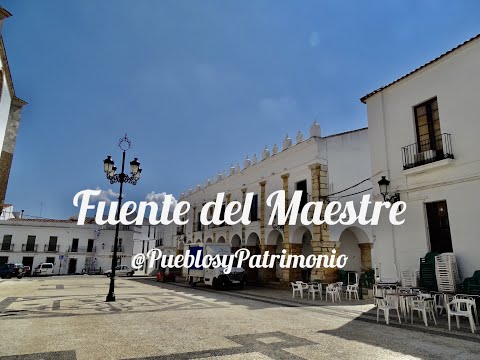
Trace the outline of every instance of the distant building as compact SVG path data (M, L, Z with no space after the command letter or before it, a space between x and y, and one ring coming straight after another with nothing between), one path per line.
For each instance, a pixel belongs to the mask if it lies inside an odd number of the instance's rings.
M395 81L368 94L361 99L367 106L373 180L375 184L384 175L390 182L390 193L399 193L401 201L406 201L405 224L401 226L392 226L386 217L376 228L376 242L374 248L374 261L380 264L382 276L392 278L399 277L402 271L419 269L420 258L430 251L440 253L454 251L462 277L470 277L474 271L480 269L480 252L478 228L480 205L480 147L479 143L480 121L478 106L480 102L480 34L469 40ZM374 185L374 193L377 199L381 199L378 185Z
M287 135L280 150L276 144L271 149L265 148L260 156L247 157L242 167L234 166L181 195L180 200L188 201L192 207L188 215L189 224L182 226L178 226L175 233L178 252L182 252L185 244L199 242L225 243L230 244L233 251L246 246L253 254L262 254L267 251L271 254L280 254L284 248L291 255L331 254L333 248L349 257L346 269L359 273L371 269L371 249L373 245L373 235L370 227L337 225L332 226L316 225L303 226L298 217L296 225L267 225L273 209L265 205L268 196L278 190L286 190L286 208L295 190L303 190L301 208L309 201L337 200L343 203L351 200L358 204L360 197L369 193L372 186L369 179L371 175L369 155L368 132L366 128L329 136L321 137L319 124L314 123L310 129L310 136L305 140L300 132L296 135L295 144ZM214 200L219 192L226 192L223 208L231 201L237 200L243 203L247 192L254 192L254 198L250 216L251 223L247 225L203 226L199 218L201 209L206 202ZM315 269L311 272L297 268L287 269L247 269L249 280L267 282L282 282L319 279L326 281L334 281L336 277L336 269Z
M2 208L5 201L10 172L21 116L23 106L28 104L16 96L9 67L1 30L3 26L3 21L12 15L8 11L0 7L0 150L0 208Z
M87 222L83 225L77 225L75 217L67 220L45 219L25 219L17 218L13 219L0 221L0 264L9 263L22 263L31 267L35 267L44 262L51 262L55 264L55 274L73 274L91 271L95 269L103 271L111 268L112 257L115 234L115 226L108 225L100 226L91 221ZM133 254L140 252L146 253L155 246L157 232L156 227L145 225L138 226L132 225L120 225L118 248L117 265L123 264L130 265ZM145 273L145 269L141 269L139 273Z

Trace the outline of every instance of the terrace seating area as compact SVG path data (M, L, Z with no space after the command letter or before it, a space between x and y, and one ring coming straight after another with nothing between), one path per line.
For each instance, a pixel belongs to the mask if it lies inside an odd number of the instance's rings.
M377 321L379 321L379 316L380 310L384 312L385 323L389 324L389 312L392 310L398 314L398 323L401 323L401 318L413 324L417 314L419 319L426 326L437 325L438 318L442 316L446 316L449 330L451 329L451 320L455 318L457 328L460 329L461 318L465 318L468 322L471 332L475 333L477 325L480 325L479 321L477 303L480 302L480 296L478 295L433 291L429 291L423 288L405 287L388 284L375 284L374 289L375 296L374 301L377 308Z

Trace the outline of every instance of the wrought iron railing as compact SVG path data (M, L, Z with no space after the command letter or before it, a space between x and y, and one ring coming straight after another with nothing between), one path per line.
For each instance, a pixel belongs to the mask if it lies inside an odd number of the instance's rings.
M38 246L38 244L30 244L26 243L28 244L22 244L22 251L27 252L37 252Z
M124 252L124 246L122 245L117 245L117 252ZM111 250L113 253L114 249L114 245L111 246Z
M45 244L44 247L44 252L58 252L59 250L59 245L55 245Z
M0 246L0 251L13 251L14 245L15 244L9 243L1 243Z
M434 162L449 158L452 159L454 158L451 142L451 135L447 133L436 136L433 140L428 139L417 143L411 144L402 148L403 170L408 169Z

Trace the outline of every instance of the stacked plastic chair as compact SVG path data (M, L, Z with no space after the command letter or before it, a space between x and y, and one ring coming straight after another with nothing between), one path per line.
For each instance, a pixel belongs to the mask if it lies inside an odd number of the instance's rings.
M480 270L478 270L474 272L473 276L469 278L465 278L463 284L463 290L466 294L479 295L480 297Z
M429 291L437 291L437 287L435 263L435 257L439 254L434 252L428 252L425 257L420 259L420 286L425 289Z
M401 281L402 287L407 287L411 288L418 287L419 281L419 272L417 271L413 271L407 270L409 271L402 271L401 276Z
M435 257L435 269L438 291L443 292L449 292L454 293L458 292L460 283L460 278L457 264L456 259L454 253L443 253Z

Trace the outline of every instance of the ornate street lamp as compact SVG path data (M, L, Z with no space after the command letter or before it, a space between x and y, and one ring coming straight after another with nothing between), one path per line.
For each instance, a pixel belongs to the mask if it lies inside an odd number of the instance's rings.
M131 142L125 133L125 137L121 138L118 145L123 152L122 159L121 172L117 174L113 159L109 155L104 161L104 171L108 180L109 180L111 184L120 183L120 188L118 200L118 205L116 217L118 221L120 212L122 198L123 186L124 183L136 184L140 177L142 170L137 158L130 162L130 176L125 173L125 159L126 153L131 147ZM117 255L118 243L119 227L120 223L118 222L115 229L115 235L112 260L111 268L109 292L106 298L106 302L115 302L114 286L115 274L115 269L117 265Z
M384 199L384 201L387 201L393 204L394 203L398 201L400 201L400 197L399 193L395 193L395 194L389 196L389 192L388 189L390 182L385 176L382 176L378 183L380 190L380 192Z

